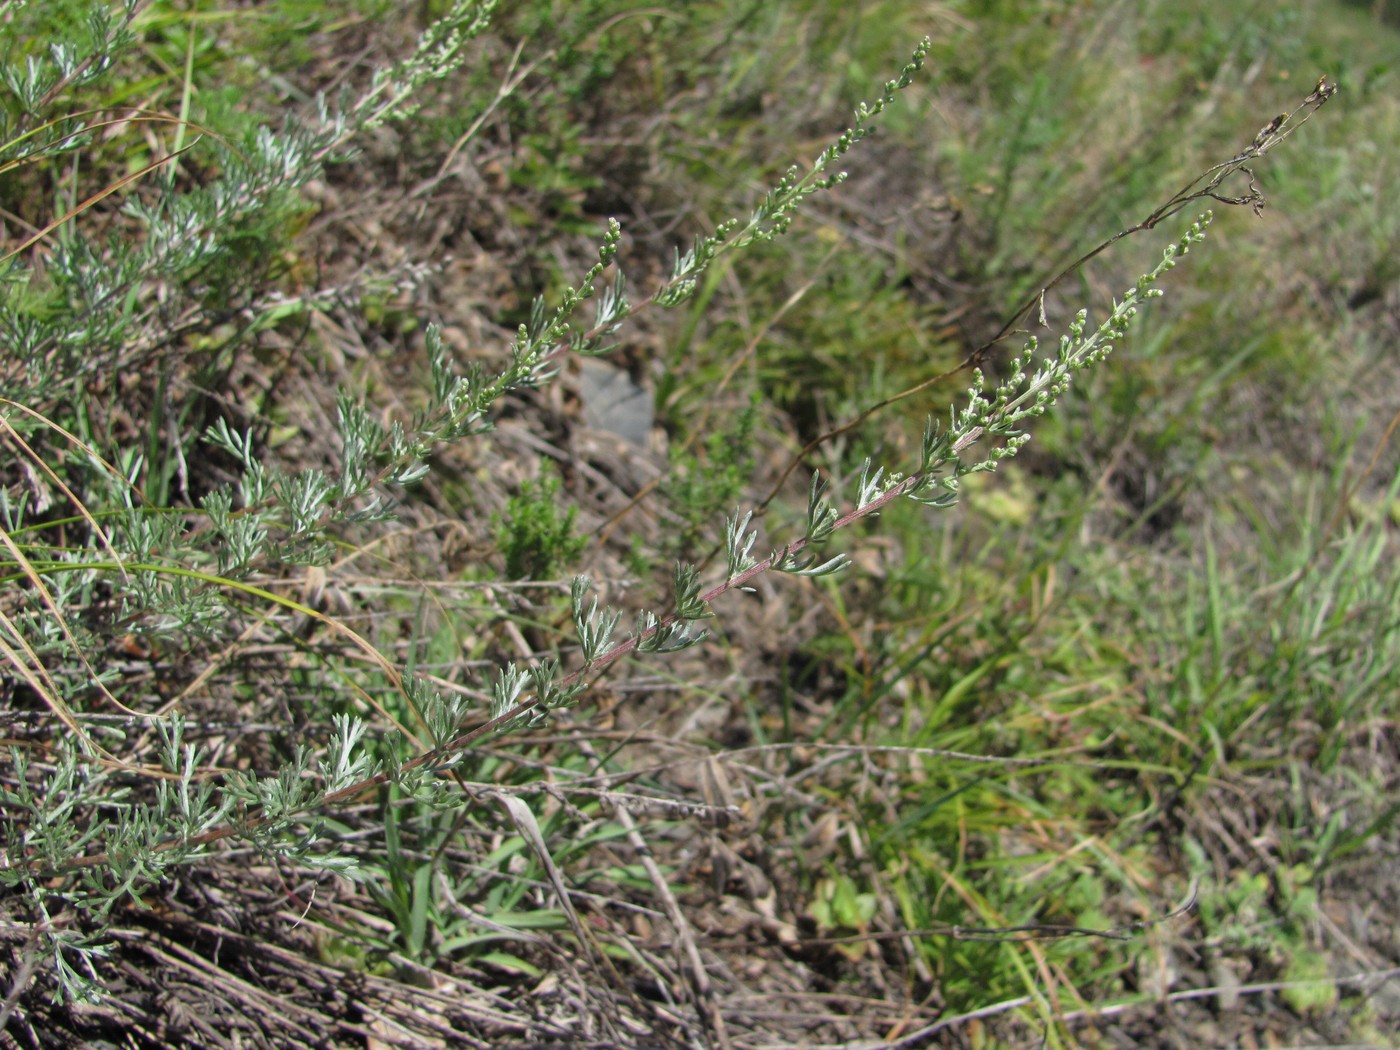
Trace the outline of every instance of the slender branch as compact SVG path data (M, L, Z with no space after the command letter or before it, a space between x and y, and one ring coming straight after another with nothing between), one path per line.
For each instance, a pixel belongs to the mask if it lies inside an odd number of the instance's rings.
M759 506L760 513L774 501L796 469L818 448L853 430L883 410L976 367L980 367L1000 344L1016 332L1025 319L1039 310L1042 321L1045 295L1116 243L1135 234L1151 229L1199 201L1210 200L1234 206L1249 205L1258 217L1266 202L1247 164L1262 157L1298 130L1317 110L1335 95L1339 87L1323 76L1312 91L1292 112L1276 117L1261 129L1247 147L1197 176L1139 222L1116 233L1060 270L1015 310L993 337L975 348L952 367L868 407L850 419L812 439L795 454ZM1222 183L1240 171L1249 176L1249 191L1244 195L1231 197L1220 194Z

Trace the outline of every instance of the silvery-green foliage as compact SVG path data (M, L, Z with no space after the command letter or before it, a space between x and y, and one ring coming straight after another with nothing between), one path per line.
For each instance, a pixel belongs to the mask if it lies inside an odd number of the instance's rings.
M198 745L183 742L185 719L177 713L166 720L155 723L161 742L160 755L167 772L176 776L178 780L162 779L157 784L157 811L164 829L173 830L175 848L187 847L190 841L223 823L232 809L233 800L219 792L214 785L202 776L204 769L204 754Z
M368 779L376 774L375 763L361 742L367 727L363 721L344 714L332 717L333 735L327 744L326 755L319 763L319 773L322 784L322 791L327 794L336 792Z
M592 581L586 576L574 577L571 586L571 608L576 632L579 639L584 664L593 663L608 647L621 615L617 610L600 609L596 594L585 611L584 600Z
M100 992L92 962L108 954L100 934L84 929L85 922L101 925L114 906L127 899L142 907L140 893L170 870L204 853L199 837L229 820L235 800L208 781L201 748L183 741L184 725L180 715L158 724L160 758L169 776L158 780L153 801L142 802L122 773L94 761L81 739L61 738L46 768L36 767L22 748L10 749L12 782L0 785L0 818L4 823L4 863L0 864L0 884L24 891L35 911L40 958L49 965L58 995L71 1000L91 1001ZM89 853L101 847L104 863L83 868L78 879L58 889L50 882L73 859ZM107 819L95 821L90 813L98 800ZM85 917L84 923L75 922L75 912Z
M428 82L444 77L466 61L465 45L489 26L499 0L455 0L449 10L433 20L420 34L413 52L399 62L375 70L369 86L350 109L350 121L356 133L374 129L390 119L405 119L417 111L419 90Z
M458 734L464 721L478 706L477 702L461 694L454 694L446 697L441 693L431 689L422 680L407 674L403 683L406 696L413 708L422 713L427 726L431 743L434 749L441 749L447 746Z
M823 544L836 532L839 514L835 506L826 498L830 482L814 471L810 483L807 514L807 521L804 537L811 544Z
M0 164L8 164L38 156L49 156L82 148L90 139L88 119L76 116L48 122L36 119L43 108L65 88L93 85L112 68L115 59L134 43L130 26L140 6L140 0L123 0L114 8L109 4L92 4L83 25L69 38L51 42L48 47L25 56L23 63L7 62L0 69L0 79L13 97L14 105L0 103ZM24 5L20 4L8 13L12 18Z
M189 136L210 177L182 182L149 178L120 198L129 236L90 238L79 208L60 236L48 238L40 274L17 255L0 266L0 340L6 348L0 395L30 411L8 413L7 423L20 438L50 434L45 412L62 420L93 379L167 360L233 312L250 332L289 309L282 293L259 285L240 262L241 239L286 226L304 207L296 193L361 132L411 109L421 86L461 65L465 43L484 29L495 3L459 3L424 32L410 57L375 74L366 93L341 105L319 98L312 112L225 139ZM412 448L401 427L378 428L354 401L344 401L348 452L341 472L282 472L264 464L252 435L218 419L205 436L237 465L235 480L201 496L198 515L173 514L148 505L133 488L147 463L135 449L118 450L115 471L93 456L86 500L107 513L86 547L25 553L31 567L44 576L47 599L24 589L6 622L6 646L54 667L47 680L56 702L79 705L111 670L84 659L104 646L75 611L94 608L97 587L110 591L111 617L149 636L225 636L246 621L228 586L287 565L321 565L330 559L329 528L385 520L392 502L378 487L415 481L435 434ZM63 997L91 996L103 918L120 898L134 899L172 866L190 861L235 824L244 838L270 853L339 868L347 862L318 843L319 826L307 816L326 794L374 775L361 723L342 716L320 754L302 746L286 766L267 775L233 773L222 783L209 778L202 749L186 741L178 715L156 721L165 774L138 803L131 782L92 760L93 739L84 732L65 734L46 769L35 768L17 748L3 793L6 861L0 882L24 889L37 925L41 953ZM90 116L65 111L71 91L94 86L132 47L137 0L91 3L88 19L76 32L0 69L7 98L0 99L0 165L37 164L65 158L95 144ZM0 510L10 536L23 528L28 499L0 488ZM79 910L100 930L92 936L54 915L53 902ZM441 703L430 710L443 730L465 712Z
M757 561L752 555L752 550L757 540L757 531L749 528L754 513L750 511L725 520L725 545L727 565L727 579L732 580L757 567Z
M531 679L531 685L537 699L537 710L542 716L554 710L570 707L577 703L587 684L580 679L566 685L561 679L559 662L551 658L531 665L528 672Z
M1056 354L1042 358L1035 368L1039 342L1033 337L1012 361L1012 373L989 393L984 372L976 368L965 405L951 411L949 424L942 428L931 418L925 430L919 468L912 478L897 483L902 494L929 505L946 506L956 497L960 478L972 473L994 470L999 462L1014 455L1031 439L1023 425L1047 412L1069 388L1076 373L1103 360L1123 336L1141 304L1162 295L1155 283L1204 238L1212 217L1208 211L1191 225L1180 240L1164 249L1162 260L1125 292L1121 301L1115 301L1108 317L1086 336L1089 315L1081 309L1060 339ZM964 452L985 439L994 445L982 458L964 458Z
M805 173L798 166L792 166L755 206L746 223L734 218L719 224L712 235L700 238L684 254L677 250L670 280L654 296L655 301L664 306L678 306L693 294L699 278L721 257L759 242L769 241L787 231L803 205L816 193L836 186L847 178L843 172L826 174L831 165L872 132L872 120L894 101L898 92L908 87L922 67L932 42L926 37L917 47L897 78L887 81L880 96L872 103L863 102L857 107L853 124L822 152Z
M269 857L280 857L306 865L330 870L347 871L354 867L354 859L339 854L334 844L323 845L324 822L312 815L326 792L324 782L311 774L314 768L329 768L333 773L342 768L354 768L365 759L352 755L342 754L325 763L317 761L313 747L303 744L296 746L290 760L273 774L262 776L252 772L229 771L223 788L226 799L232 803L232 822L241 837ZM360 730L338 728L332 747L345 745L347 733L357 742Z
M679 619L662 619L648 609L638 614L638 625L634 637L638 640L634 650L639 653L655 653L660 654L678 652L702 642L708 633L703 629L697 630L691 622Z
M705 602L701 594L701 584L699 571L695 566L685 563L677 563L674 568L675 608L679 619L691 621L712 617L713 613Z
M813 549L844 524L877 514L890 500L904 496L931 507L946 508L956 501L960 480L970 474L995 470L998 463L1015 455L1031 439L1023 426L1048 411L1069 388L1075 374L1103 360L1126 331L1140 304L1161 295L1155 283L1202 239L1211 220L1209 212L1194 222L1179 241L1165 249L1162 260L1114 303L1108 317L1087 335L1087 312L1080 310L1060 341L1057 354L1035 363L1039 344L1033 337L1013 360L1010 375L989 392L982 369L975 369L965 404L952 410L946 428L931 419L925 429L919 466L912 475L889 471L866 460L861 469L852 509L842 515L826 497L827 481L812 479L805 535L758 560L752 554L757 538L752 512L739 513L725 521L726 579L711 596L733 587L750 591L747 581L760 572L773 571L819 577L840 571L848 562L841 553L821 561ZM992 444L980 457L967 454L984 441Z

